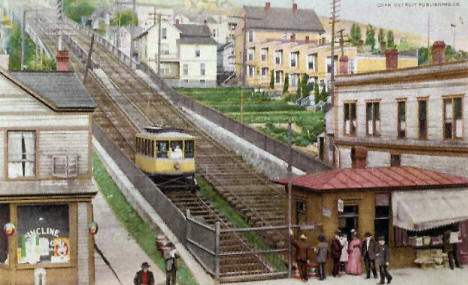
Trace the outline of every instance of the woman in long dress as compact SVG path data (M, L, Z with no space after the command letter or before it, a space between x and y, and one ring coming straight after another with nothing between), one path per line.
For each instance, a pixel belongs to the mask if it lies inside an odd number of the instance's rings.
M346 265L348 261L349 257L348 248L348 242L347 238L346 233L342 233L340 239L340 243L342 247L342 250L340 258L340 265L341 263L340 269L341 267L340 271L345 271L346 269Z
M358 239L356 231L352 233L353 237L352 240L349 244L348 246L349 250L348 249L349 255L348 262L346 266L346 274L360 275L362 274L361 261L361 249L362 245L360 240Z

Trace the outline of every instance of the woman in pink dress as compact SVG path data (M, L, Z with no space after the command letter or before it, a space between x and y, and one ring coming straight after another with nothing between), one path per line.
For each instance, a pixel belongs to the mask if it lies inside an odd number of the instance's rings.
M352 240L349 244L348 247L349 255L348 262L346 266L346 273L348 274L357 275L361 275L362 273L361 262L361 241L358 239L357 234L354 230L352 233Z

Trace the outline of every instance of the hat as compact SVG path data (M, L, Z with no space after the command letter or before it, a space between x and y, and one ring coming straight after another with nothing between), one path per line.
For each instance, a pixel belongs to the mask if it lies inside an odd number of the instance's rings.
M307 240L307 238L305 234L301 234L303 235L300 235L299 239L303 240Z
M378 239L378 241L385 241L385 240L384 236L379 236Z
M143 268L148 268L151 266L147 263L149 262L143 262L141 266Z
M365 235L365 237L370 237L373 235L369 232L366 232Z

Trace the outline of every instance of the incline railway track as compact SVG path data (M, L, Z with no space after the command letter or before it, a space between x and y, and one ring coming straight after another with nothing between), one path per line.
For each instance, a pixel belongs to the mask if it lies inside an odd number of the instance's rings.
M94 75L89 76L85 86L93 96L98 106L93 119L104 131L132 160L135 154L135 135L143 124L157 123L186 129L198 138L196 159L198 172L227 200L254 226L280 225L285 223L284 202L282 188L273 184L265 177L261 175L187 119L182 113L151 88L132 70L120 62L117 58L96 43L93 58L98 63L112 84L123 97L117 99L105 83ZM186 191L177 190L165 193L182 212L189 208L192 216L203 219L208 225L220 221L222 229L233 226L215 210L206 199ZM275 270L260 257L254 254L238 255L234 258L220 257L220 278L267 273ZM229 232L221 234L220 247L221 252L237 252L250 250L246 240L235 233ZM70 36L86 50L89 50L90 38L78 32ZM47 46L53 51L57 51L57 41L42 30L41 37ZM76 72L84 74L84 67L75 56L71 54L71 64ZM275 234L267 236L271 242L277 242L283 239L279 234Z

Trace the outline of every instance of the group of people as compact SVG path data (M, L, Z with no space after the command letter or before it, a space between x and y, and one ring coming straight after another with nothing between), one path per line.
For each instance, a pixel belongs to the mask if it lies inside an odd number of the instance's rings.
M166 285L176 285L176 280L177 262L178 254L176 253L176 249L173 243L169 241L166 245L167 250L164 251L164 259L166 267ZM149 269L150 265L146 262L143 262L141 266L141 270L137 272L134 278L134 285L155 285L155 279L153 273Z
M348 274L355 275L362 275L361 259L363 259L366 269L366 279L371 278L371 271L374 278L378 278L377 275L376 262L379 267L380 275L380 284L385 284L385 279L389 285L392 281L392 277L388 271L389 261L389 249L385 242L384 237L379 237L377 243L370 232L365 234L365 239L361 242L358 237L356 231L351 231L352 239L348 242L346 234L337 231L331 242L330 251L330 256L333 262L332 276L337 277L339 276L340 271L344 271ZM307 238L303 233L298 240L293 239L293 233L291 230L290 235L292 244L296 249L296 260L302 280L308 281L307 270L307 263L310 261L308 249L313 248L316 253L316 261L319 266L319 280L323 280L326 278L325 267L328 257L328 245L323 234L318 236L318 245L314 247L312 243L308 242Z

